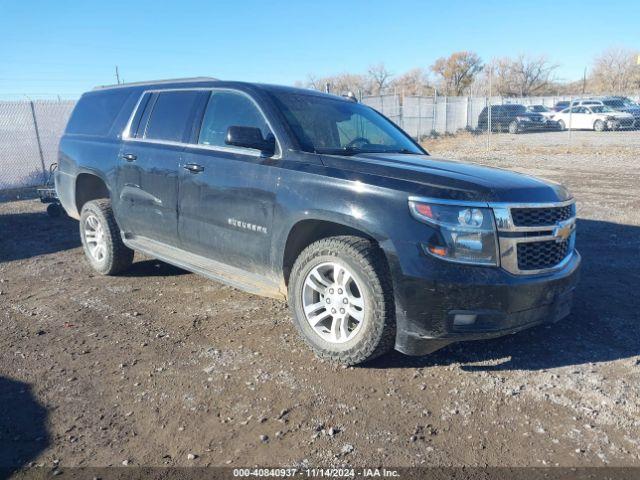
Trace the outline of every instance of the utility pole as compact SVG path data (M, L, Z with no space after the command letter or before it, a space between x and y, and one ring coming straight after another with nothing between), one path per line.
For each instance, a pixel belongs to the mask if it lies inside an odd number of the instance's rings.
M115 67L115 73L117 84L120 84L121 82L120 80L119 69L117 65Z
M582 93L584 96L586 89L586 79L587 67L585 67L584 69L583 78Z

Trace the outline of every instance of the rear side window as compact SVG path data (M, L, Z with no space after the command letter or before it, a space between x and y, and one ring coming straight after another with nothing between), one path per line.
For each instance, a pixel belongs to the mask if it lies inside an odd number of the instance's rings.
M194 114L198 107L201 97L201 93L196 91L186 91L182 92L175 91L159 93L154 105L148 121L144 135L144 139L150 139L179 142L183 142L187 141L190 134L193 121Z
M228 128L232 126L255 127L260 129L264 138L271 133L265 119L252 100L242 94L224 91L216 92L214 91L211 96L201 125L198 143L206 145L219 146L227 146L225 141Z
M81 97L73 111L66 128L66 133L71 134L94 135L107 135L111 129L123 106L131 93L130 91L114 90L95 93L90 93Z

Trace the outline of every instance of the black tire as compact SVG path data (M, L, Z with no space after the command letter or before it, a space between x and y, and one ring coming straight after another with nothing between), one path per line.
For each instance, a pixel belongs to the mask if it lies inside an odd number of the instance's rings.
M391 350L394 346L396 327L393 293L389 270L383 253L379 247L367 239L351 236L338 236L320 240L307 247L297 258L292 269L288 287L289 303L296 326L303 339L319 358L346 365L356 365L375 358ZM326 262L332 262L346 266L357 281L364 300L364 313L361 327L353 337L344 343L339 344L328 342L315 332L307 320L303 306L303 291L305 279L314 268Z
M125 246L120 235L120 230L116 222L112 209L110 200L106 199L100 199L87 202L82 208L80 220L79 224L80 228L80 234L85 255L93 269L99 273L105 275L115 275L129 268L133 261L134 251ZM102 228L105 247L104 256L100 259L96 259L92 254L88 245L86 235L87 220L90 216L96 218Z
M596 120L593 127L595 132L596 131L601 132L606 130L606 124L601 120Z
M57 218L61 216L63 212L62 208L59 204L55 203L50 203L47 207L46 211L49 216L53 218Z
M519 132L519 127L517 122L515 121L513 121L509 124L508 129L509 133L512 134L518 134Z
M563 120L559 120L558 123L558 127L560 131L564 131L566 128L565 122Z

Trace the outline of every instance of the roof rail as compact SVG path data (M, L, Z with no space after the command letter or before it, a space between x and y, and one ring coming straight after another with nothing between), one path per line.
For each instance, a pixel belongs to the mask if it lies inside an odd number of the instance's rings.
M184 78L170 79L150 81L145 81L124 83L100 86L93 87L93 90L97 90L128 87L135 86L154 85L163 84L180 83L197 82L214 81L219 79L212 77L193 77L191 78Z

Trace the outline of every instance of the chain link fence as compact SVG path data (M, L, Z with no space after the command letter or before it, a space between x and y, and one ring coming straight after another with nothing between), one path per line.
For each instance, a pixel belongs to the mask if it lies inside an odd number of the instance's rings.
M479 97L415 96L405 96L398 94L389 94L380 96L366 96L362 98L362 103L371 106L395 122L414 138L421 139L430 136L446 134L454 134L461 131L471 131L478 132L478 121L482 110L491 106L510 104L519 104L527 106L540 105L551 108L561 101L569 102L586 96L580 95L520 97L513 98L496 96L492 97ZM640 102L640 95L628 95L633 101Z
M37 186L45 183L51 164L57 161L58 143L76 101L70 100L0 101L0 190ZM406 96L396 93L364 97L361 102L374 108L389 118L415 138L421 140L432 135L453 134L462 131L479 132L478 120L483 109L492 105L514 104L554 106L558 101L572 101L581 96L554 96L517 98L489 97ZM629 95L633 100L640 101L639 95ZM571 142L571 129L567 133L567 141Z
M0 101L0 190L37 186L43 184L46 180L50 166L57 161L58 143L74 105L74 101L33 100L35 101Z

